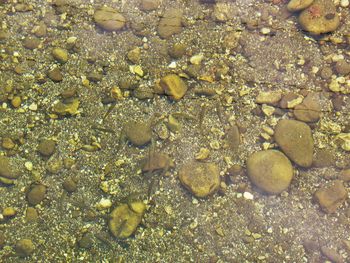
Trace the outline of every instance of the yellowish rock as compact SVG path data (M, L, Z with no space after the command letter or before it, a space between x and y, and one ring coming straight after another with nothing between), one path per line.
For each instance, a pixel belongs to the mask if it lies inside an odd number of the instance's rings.
M126 238L132 235L135 231L137 227L140 223L145 212L146 208L145 204L141 201L134 201L127 204L122 204L118 206L111 212L109 222L109 228L114 237L119 238Z
M334 4L332 0L315 0L309 7L303 10L299 16L299 22L302 28L312 34L317 35L334 31L339 27L340 21L339 15L338 15Z
M173 99L177 101L181 99L186 93L187 91L187 87L185 83L178 75L174 74L169 74L164 77L160 80L160 84L166 94L170 96Z
M54 48L52 52L52 56L59 62L62 63L62 64L67 62L68 60L68 53L66 49L60 48Z
M293 12L299 11L304 9L311 5L314 0L292 0L288 3L287 7L288 11Z

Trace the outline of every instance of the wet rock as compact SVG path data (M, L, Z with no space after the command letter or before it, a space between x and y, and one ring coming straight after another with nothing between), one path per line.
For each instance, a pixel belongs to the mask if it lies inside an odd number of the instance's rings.
M94 83L101 81L103 77L104 76L100 73L98 72L93 71L95 72L91 72L87 75L87 79L92 82L96 82Z
M304 9L311 5L314 0L290 0L287 6L288 11L293 12L299 11Z
M194 161L192 161L182 166L179 172L179 178L183 186L187 189L194 195L197 197L206 197L214 193L219 189L220 183L220 179L219 170L218 166L214 163L205 163Z
M248 158L247 163L247 167L248 175L250 179L257 187L270 194L278 194L287 189L289 186L293 177L293 168L289 160L282 152L275 150L268 150L264 151L261 151L254 153Z
M164 77L160 80L160 84L166 94L176 101L180 100L186 93L187 91L187 87L184 81L178 76L174 74L169 74Z
M140 223L145 212L146 208L145 204L141 201L134 201L127 204L122 204L113 209L111 213L108 225L110 230L114 237L119 238L126 238L130 236L135 232L137 227Z
M277 105L277 103L281 100L282 96L282 93L279 91L269 91L265 92L260 92L256 98L255 102L258 104L262 104Z
M59 82L63 80L63 75L60 70L60 69L56 67L49 71L48 72L47 74L50 79L55 82Z
M0 180L2 183L9 184L13 183L13 181L19 177L19 173L18 172L11 163L10 159L8 157L4 156L0 156Z
M28 207L26 211L25 220L28 223L37 222L39 217L38 214L37 210L36 209L32 207Z
M344 60L342 60L338 61L335 65L335 68L336 72L340 75L348 75L350 72L350 63L349 63Z
M2 30L0 30L0 41L2 41L6 40L9 36L10 35L9 32Z
M90 233L86 233L79 239L78 244L80 248L89 249L93 246L93 235Z
M311 130L309 126L302 122L293 120L280 120L275 127L275 131L274 136L275 140L278 145L287 156L294 162L298 165L304 167L310 167L312 163L314 146L313 141Z
M316 200L321 207L324 212L329 213L334 213L342 204L347 198L348 194L346 189L343 184L341 180L334 180L336 181L330 183L323 187L317 190L314 195Z
M26 257L32 255L35 249L35 247L32 241L33 240L27 239L22 239L18 241L15 246L15 250L16 254L20 257Z
M345 169L341 171L339 176L338 179L343 181L346 182L350 182L350 169Z
M26 37L23 44L24 47L31 50L38 48L38 47L40 44L40 40L38 38L34 37Z
M95 23L103 29L109 31L117 31L121 29L125 26L126 21L125 17L116 10L112 8L108 7L102 7L96 10L95 11L94 16L93 16Z
M35 36L39 37L43 37L46 36L47 32L47 27L46 25L42 20L38 25L34 27L33 31L34 31Z
M40 154L47 157L51 156L54 152L55 151L56 143L54 140L46 139L45 139L41 141L38 146L38 149L37 149Z
M57 156L53 156L47 161L46 165L46 169L49 173L54 174L58 174L63 168L63 162L61 158Z
M68 102L64 103L60 101L54 105L52 109L53 113L54 113L62 117L65 116L69 116L69 115L73 116L79 113L78 109L80 104L80 101L77 99L73 99Z
M302 103L295 106L293 112L296 119L305 122L317 122L320 118L321 111L321 107L319 101L320 101L319 94L315 93L309 93Z
M144 11L150 11L154 10L158 8L160 4L160 0L141 0L141 2L140 9Z
M300 24L302 28L312 34L317 35L334 31L338 28L340 21L339 17L336 10L333 0L314 0L314 2L307 8L302 11L298 19Z
M57 62L58 60L58 62L63 64L67 62L68 60L68 51L66 49L60 48L54 48L52 51L52 55Z
M150 142L152 137L152 131L149 123L144 122L140 122L130 121L132 122L128 122L125 126L124 129L126 136L131 143L137 146L142 146Z
M226 134L226 137L229 148L231 151L235 151L238 150L240 143L241 139L240 138L240 134L239 129L237 125L234 125L230 127Z
M141 86L137 88L133 91L133 96L141 100L152 99L154 96L154 92L152 88L147 86Z
M327 80L331 78L333 73L332 68L328 66L323 67L320 71L320 75L322 79Z
M172 35L180 33L182 30L182 21L181 23L182 17L182 11L179 9L173 8L171 8L166 10L159 22L157 29L157 31L160 37L165 39L169 39Z
M174 162L173 161L169 156L168 154L157 152L153 152L142 161L142 171L145 172L151 172L159 170L166 170L174 166Z
M133 49L128 52L127 55L128 61L129 59L132 63L136 64L140 61L141 55L141 49L138 47L137 47Z
M4 246L6 242L6 240L5 236L1 231L0 233L0 248L1 250Z
M290 108L292 108L293 102L294 101L298 100L299 96L298 94L292 92L286 93L288 94L283 95L279 103L281 108L285 109Z
M63 187L67 192L71 193L77 190L77 182L74 178L70 177L69 177L65 179L62 185L63 185Z
M171 46L168 50L168 53L172 58L177 59L181 58L186 52L187 46L185 44L179 43L175 43L175 44Z
M34 206L38 204L44 200L46 192L46 186L41 184L35 184L33 185L32 185L27 193L27 200L30 205Z
M326 246L322 246L321 249L322 254L331 261L333 262L331 263L344 263L344 261L341 255L334 249Z
M313 160L313 166L316 167L320 168L329 167L335 165L335 157L334 152L329 149L323 148L324 149L320 149L316 150L314 159Z

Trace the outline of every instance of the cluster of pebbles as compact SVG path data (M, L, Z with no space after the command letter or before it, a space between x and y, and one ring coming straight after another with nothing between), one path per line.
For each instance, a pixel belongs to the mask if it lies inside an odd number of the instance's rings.
M332 69L323 67L318 74L324 79L332 78L328 91L335 94L326 96L322 93L306 90L299 92L272 90L259 91L249 103L255 107L250 112L257 118L270 118L271 122L265 120L258 147L251 148L239 157L241 165L233 164L231 160L225 159L229 167L222 170L222 164L212 158L212 153L221 149L241 153L248 128L234 120L226 120L221 111L220 103L215 109L221 122L228 122L224 129L225 144L213 140L186 159L174 159L165 151L143 150L154 147L155 136L162 142L169 141L172 135L181 133L181 119L197 121L202 127L205 111L201 110L198 118L185 113L171 114L148 120L129 120L121 125L119 143L139 150L145 155L140 168L145 177L176 174L176 179L196 203L198 199L210 202L210 196L225 195L229 184L235 184L240 176L247 180L236 187L239 196L252 201L254 191L272 198L288 193L292 184L299 184L302 179L298 173L335 165L332 154L322 148L314 138L318 128L334 136L334 144L339 152L350 152L350 127L341 127L335 123L324 121L323 111L326 100L340 111L344 108L344 103L337 96L350 94L350 63L343 58L336 59L334 67L341 80L334 78ZM206 58L203 54L188 53L189 47L179 42L170 46L167 51L172 60L169 66L172 71L160 74L149 91L130 83L124 83L109 88L107 96L101 100L104 105L111 105L103 120L120 104L129 99L130 94L141 101L163 98L171 105L175 107L190 97L213 99L224 92L213 88L193 87L193 80L211 84L225 79L228 69L212 66L218 73L214 76L198 73ZM333 0L290 0L286 10L296 15L300 27L312 36L318 37L337 30L342 23ZM139 198L131 198L114 206L109 197L96 204L96 209L104 212L110 234L118 240L128 239L135 233L148 211L149 203ZM318 186L312 194L313 199L325 214L334 214L347 202L350 177L350 163L342 166L338 177ZM0 157L0 181L2 185L10 188L21 179L23 167L28 171L33 172L33 163L28 161L19 166L15 150L24 145L22 135L17 138L2 136L3 153ZM36 144L35 153L40 161L45 162L45 171L50 175L59 175L61 171L78 169L73 159L57 157L60 142L51 138L42 138ZM46 76L36 75L35 80L39 85L49 81L60 86L65 80L64 66L75 57L76 40L73 36L67 40L67 46L54 46L50 51L50 58L57 64L46 71ZM62 91L47 113L47 119L60 121L81 116L81 99L76 88L69 87ZM93 9L92 21L103 34L117 34L131 25L127 15L108 5ZM32 183L26 186L22 194L26 199L25 222L39 222L39 207L45 202L51 189L41 180L34 178ZM162 40L169 40L184 31L184 12L179 8L170 7L164 11L156 26L156 35ZM39 23L33 31L34 36L28 36L23 39L23 47L30 51L41 49L48 30L45 23ZM150 82L149 77L139 64L143 50L138 47L129 50L126 57L133 64L128 67L137 80L145 79ZM11 87L4 87L0 93L0 102L11 104L11 109L18 110L26 103ZM14 243L13 250L18 257L29 257L35 252L36 244L31 239L23 238ZM200 3L214 6L213 15L215 22L223 23L228 20L228 8L224 3L207 0ZM68 194L76 193L82 183L72 174L62 181L62 189ZM92 72L82 79L82 86L87 89L102 82L105 73ZM139 8L144 12L155 12L163 4L158 0L141 0ZM91 143L82 145L76 151L83 151L97 155L102 148L100 141L94 138ZM239 33L232 30L224 40L229 49L235 50L240 44ZM84 232L77 242L80 248L88 249L92 248L90 236ZM326 257L337 262L343 262L339 254L324 246L321 251ZM17 211L10 206L3 209L2 216L7 220L17 216ZM33 11L33 6L20 3L14 5L14 10L21 12ZM189 65L182 70L176 70L176 61L189 56ZM134 26L137 35L146 35L147 28ZM24 69L17 65L13 70L18 75L24 75ZM110 193L109 186L101 183L100 189L106 194ZM0 31L0 41L6 40L10 36L4 31ZM250 96L249 91L241 90L238 99ZM36 113L38 104L30 104L27 108ZM265 37L272 33L264 27L260 32ZM232 97L224 98L229 106L234 103ZM59 1L55 1L55 7L65 6ZM0 235L0 246L4 246L4 237ZM99 128L104 131L115 133L105 128ZM225 236L219 228L218 235ZM159 123L164 124L158 131Z

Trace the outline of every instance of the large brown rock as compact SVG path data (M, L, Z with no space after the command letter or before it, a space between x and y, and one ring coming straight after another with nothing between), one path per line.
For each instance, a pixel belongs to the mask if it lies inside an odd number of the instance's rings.
M257 187L266 192L270 194L276 194L280 193L288 188L290 184L293 177L293 168L289 160L282 152L275 150L268 150L264 151L261 151L254 153L248 158L247 163L247 167L248 175L250 179Z
M275 140L278 145L287 156L294 162L298 165L304 167L310 167L312 164L314 147L312 135L310 127L306 124L302 122L294 120L280 120L277 124L275 128L275 132L274 136Z

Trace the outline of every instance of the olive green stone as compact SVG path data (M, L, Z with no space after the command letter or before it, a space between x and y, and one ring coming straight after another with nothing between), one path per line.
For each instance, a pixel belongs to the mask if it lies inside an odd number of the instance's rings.
M34 253L35 247L33 243L32 240L28 239L21 239L16 243L15 248L16 254L21 257L25 257L29 256Z
M135 231L137 227L140 223L145 212L146 208L145 204L141 201L135 201L128 204L122 204L118 206L111 212L109 222L109 228L114 237L121 238L126 238L132 235Z
M55 150L56 142L52 140L46 139L44 140L42 140L38 146L38 152L42 155L47 157L51 156L54 152Z
M275 150L267 150L253 153L247 160L247 169L248 175L250 179L257 187L266 192L270 194L278 194L287 189L289 186L293 177L293 168L289 160L282 152Z
M45 186L41 184L34 184L27 193L27 200L29 204L34 206L38 204L45 198L46 190L46 186Z
M173 99L177 101L181 99L186 93L187 91L187 87L184 81L177 75L173 74L169 74L164 77L160 80L160 84L166 94L170 96Z
M7 179L17 179L19 175L19 174L15 169L11 163L9 158L5 156L0 156L0 177L3 177Z
M152 131L150 126L149 123L143 122L139 122L131 121L126 124L124 128L125 133L127 138L128 138L131 143L137 146L142 146L150 142L152 137Z

